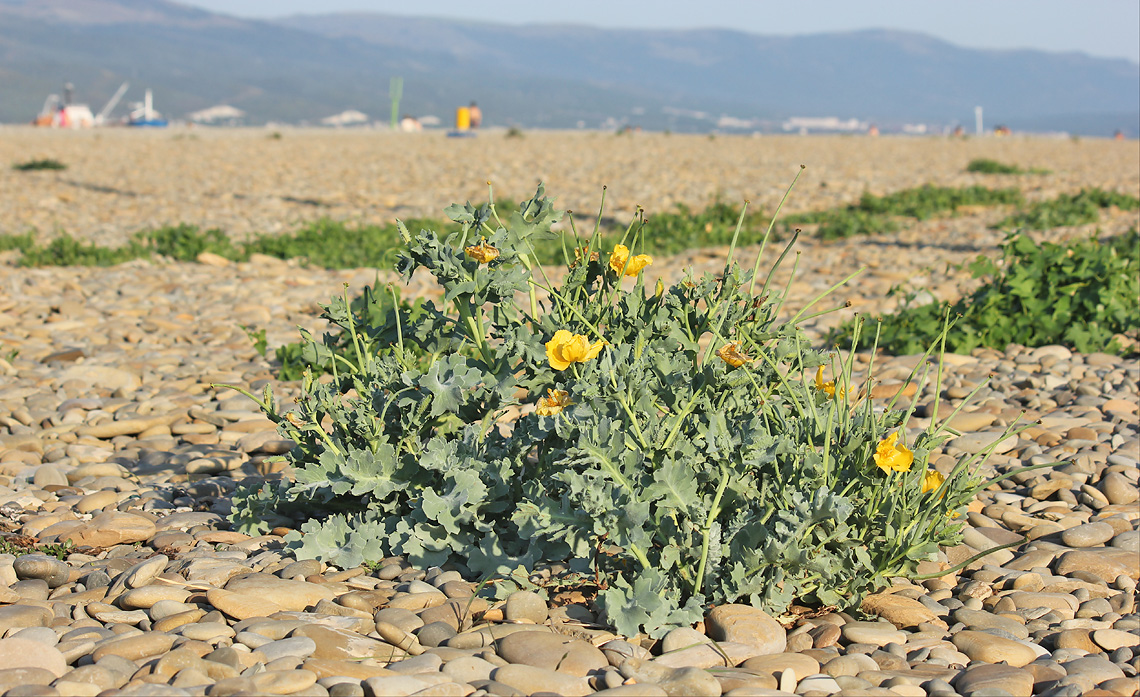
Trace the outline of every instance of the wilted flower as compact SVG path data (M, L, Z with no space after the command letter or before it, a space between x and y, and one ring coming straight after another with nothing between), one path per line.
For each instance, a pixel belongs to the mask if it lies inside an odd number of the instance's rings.
M470 257L481 263L487 263L499 257L500 253L498 249L486 243L485 238L481 237L479 244L471 246L465 247L465 253Z
M652 263L652 257L644 254L637 255L631 258L629 250L626 246L619 244L615 247L609 258L609 267L617 274L622 274L624 269L625 276L635 276L643 269Z
M540 398L537 405L536 414L540 416L552 416L557 414L562 411L565 407L571 406L573 403L569 398L568 392L562 390L552 389L548 389L548 396Z
M546 351L550 366L556 370L564 370L573 362L583 362L595 358L600 352L605 344L603 340L590 345L588 340L584 335L572 334L566 330L558 330L546 345Z
M836 391L835 380L824 382L823 379L824 368L821 364L818 368L815 378L815 383L816 389L826 393L829 398L834 398ZM839 394L841 398L844 394L843 389L839 387Z
M753 359L744 354L741 350L740 342L734 341L726 344L717 350L715 354L731 366L737 368Z
M944 483L945 479L944 475L937 471L929 468L925 473L922 484L922 493L927 493L936 490ZM945 491L942 491L942 497L945 497Z
M590 251L590 247L587 243L584 247L580 248L576 247L574 251L575 261L570 264L571 268L575 267L584 258L590 262L597 261L601 258L597 251Z
M913 454L905 445L897 443L899 433L895 432L878 444L874 457L875 464L885 472L895 471L900 472L905 472L909 470L913 462Z

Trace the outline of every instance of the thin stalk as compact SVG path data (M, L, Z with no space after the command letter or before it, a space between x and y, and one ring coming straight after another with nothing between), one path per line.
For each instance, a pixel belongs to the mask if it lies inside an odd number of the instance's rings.
M721 464L720 469L721 478L704 526L702 530L702 544L701 555L694 583L693 595L700 593L708 557L710 538L713 523L720 512L720 503L728 483L729 471Z
M773 215L768 228L763 239L754 264L753 273L749 287L749 295L753 294L755 281L759 271L760 263L762 257L769 238L773 230L777 218L784 204L789 197L798 179L804 170L806 166L801 164L800 169L796 174L788 188L784 194ZM764 289L766 290L768 284L766 279Z
M727 275L731 266L739 235L745 219L747 209L750 202L746 199L744 203L731 241L725 266L724 274Z
M842 280L829 288L805 305L790 321L791 324L796 324L800 319L804 312L840 287L846 284L865 270L865 267L850 274Z

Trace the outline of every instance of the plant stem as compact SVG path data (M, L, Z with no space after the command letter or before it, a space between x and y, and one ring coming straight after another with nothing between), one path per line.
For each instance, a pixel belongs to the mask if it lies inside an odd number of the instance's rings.
M694 582L693 591L694 595L700 594L708 556L711 530L714 522L720 511L720 503L728 483L729 473L726 467L721 464L719 468L721 477L704 526L702 530L702 543L701 556Z

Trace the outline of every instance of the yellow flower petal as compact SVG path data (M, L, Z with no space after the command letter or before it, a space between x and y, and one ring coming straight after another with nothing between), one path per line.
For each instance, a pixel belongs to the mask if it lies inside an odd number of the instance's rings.
M564 370L572 363L585 361L596 357L604 345L604 341L598 342L591 346L585 336L573 334L566 330L558 330L546 345L546 350L549 363L552 368L559 371Z
M653 263L651 256L643 254L637 255L630 259L630 251L625 245L617 244L609 257L609 265L615 274L629 276L635 276L647 266Z
M905 445L897 443L899 433L895 432L878 444L874 458L875 464L885 472L895 471L900 472L905 472L909 470L913 462L913 453Z
M938 489L945 481L945 477L939 472L929 468L924 475L922 486L922 493L927 493ZM945 497L945 491L943 491L941 496Z

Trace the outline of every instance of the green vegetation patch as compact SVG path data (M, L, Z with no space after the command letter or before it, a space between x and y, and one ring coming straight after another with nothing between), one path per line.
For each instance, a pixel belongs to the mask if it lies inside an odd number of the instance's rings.
M989 257L980 256L969 266L974 278L989 279L970 295L952 303L944 301L918 305L911 304L918 294L910 292L899 311L882 318L878 346L895 355L920 353L940 334L945 316L956 318L946 337L946 350L967 355L973 348L988 347L1003 350L1008 344L1015 343L1031 347L1061 343L1080 352L1123 352L1123 347L1112 337L1119 334L1140 339L1140 239L1135 228L1128 233L1103 242L1093 238L1060 245L1046 242L1039 244L1023 234L1011 235L1003 245L1001 264L995 264ZM847 322L830 335L829 341L849 345L856 324Z
M59 160L52 158L41 158L13 164L12 169L19 171L57 171L67 169L67 165Z
M889 233L898 229L897 217L925 220L944 213L954 213L963 206L1019 205L1024 199L1017 188L993 189L977 185L968 187L941 187L928 184L920 187L904 190L883 196L864 193L859 202L841 208L789 216L786 223L790 226L801 224L820 224L816 235L825 240L851 237L857 235Z
M1003 163L996 160L985 158L979 158L970 161L966 168L966 172L988 174L1035 174L1042 175L1051 174L1050 170L1037 168L1033 168L1026 170L1016 165Z
M635 228L610 248L596 235L574 241L560 284L548 279L532 255L538 244L559 239L550 229L562 216L541 189L505 220L490 206L453 205L447 211L460 230L449 234L404 231L396 271L408 281L417 273L433 276L443 299L409 308L394 297L352 307L344 296L332 298L324 313L341 330L333 347L303 334L304 351L346 349L329 381L306 376L292 411L279 412L270 387L252 398L296 445L287 455L289 478L246 483L233 496L234 527L250 534L284 524L296 528L284 540L299 559L316 558L346 568L400 554L419 567L452 563L496 598L532 584L534 568L559 564L556 584L596 593L602 619L626 637L644 631L655 637L701 620L710 605L744 601L779 614L794 601L848 608L895 576L916 577L919 562L936 560L939 546L958 544L967 504L985 483L976 474L989 452L965 456L951 469L930 469L929 458L951 435L933 418L926 430L907 429L910 412L864 398L870 384L852 385L853 357L812 350L796 319L782 320L783 297L759 274L761 255L742 267L733 260L739 238L731 239L725 266L715 274L684 274L647 288L642 270L652 263Z
M993 227L997 229L1019 228L1033 230L1044 230L1057 227L1072 226L1098 222L1101 209L1113 207L1126 211L1132 211L1140 208L1140 198L1116 192L1094 188L1083 189L1076 194L1062 194L1053 199L1032 204L1028 208L1002 220Z

